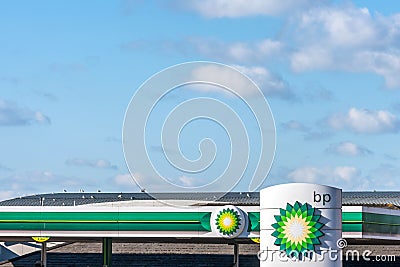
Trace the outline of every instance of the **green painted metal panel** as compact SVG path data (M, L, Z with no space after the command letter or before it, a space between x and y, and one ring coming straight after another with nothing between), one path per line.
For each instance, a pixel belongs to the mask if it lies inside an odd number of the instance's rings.
M151 223L156 222L161 224L168 224L179 223L180 227L183 223L191 224L195 223L200 225L199 231L211 231L210 221L211 212L119 212L33 212L2 212L0 215L0 229L34 229L36 230L45 229L45 225L48 227L53 227L57 228L60 223L79 223L77 225L84 223L96 223L97 225L92 227L98 229L100 224L108 229L118 229L105 223ZM249 212L250 229L253 231L259 231L260 212ZM55 225L49 226L49 223L53 223ZM194 229L191 225L189 229ZM72 228L76 229L75 224Z
M343 212L342 215L342 221L345 222L362 222L363 220L363 213L361 212Z
M400 216L384 214L380 214L364 212L346 212L342 214L343 228L343 232L360 232L367 233L390 234L400 234Z
M205 216L210 214L210 212L119 212L121 213L115 212L2 212L0 215L0 223L7 222L115 222L121 221L120 222L153 221L170 222L177 221L194 222L192 221L200 222L203 218Z
M45 230L82 231L155 231L211 231L209 220L211 212L111 212L41 212L5 212L0 214L0 230Z
M27 223L0 223L0 230L54 230L77 231L91 231L89 230L96 231L118 231L118 225L114 223L115 224L109 223L39 223L41 222L36 223L32 222Z
M118 224L114 223L78 223L72 222L64 223L58 222L60 223L45 223L45 226L43 230L64 231L118 231Z
M38 223L33 222L29 223L15 223L3 222L1 223L0 224L0 230L17 230L15 231L22 230L27 230L25 231L32 230L37 230L39 231L44 229L45 227L45 223L37 222Z
M370 223L365 223L363 226L363 232L368 233L376 233L393 234L400 234L400 227L397 225L384 224Z
M85 231L190 231L211 231L210 220L211 212L0 212L0 230L44 230ZM360 232L394 234L400 234L400 216L370 213L354 212L345 212L342 214L343 232ZM254 231L259 231L260 227L260 212L248 212L249 218L249 230Z
M207 231L212 231L210 223L211 213L206 213L206 214L202 216L201 220L200 220L202 228Z
M187 231L208 231L202 227L200 223L130 223L86 223L67 222L63 223L0 223L0 230L34 230L41 231L39 230L50 231L119 231Z
M28 221L114 221L118 220L118 212L0 212L0 222L11 221L21 221L19 222Z
M0 215L0 230L53 230L76 231L141 231L139 230L148 231L211 231L210 220L211 212L113 212L2 212ZM252 231L259 231L259 226L260 216L259 212L249 212L250 227Z
M39 215L41 219L41 220L48 221L117 221L119 216L119 212L43 212L37 215Z
M119 221L182 221L189 222L193 221L200 222L203 216L211 213L207 212L134 212L136 213L128 212L120 212L119 215Z
M362 232L363 226L361 223L343 223L342 226L342 231L345 232Z
M258 212L248 212L249 222L249 227L251 231L260 231L260 213Z
M121 223L123 224L119 224L119 230L122 231L208 231L202 227L201 224L197 223L168 223L170 224L163 223L165 224L159 223Z
M42 216L40 212L1 212L0 215L0 222L7 221L27 220L33 221L38 220L42 218Z
M383 214L367 213L363 213L363 221L368 223L377 224L384 224L396 226L400 226L400 216L391 215Z

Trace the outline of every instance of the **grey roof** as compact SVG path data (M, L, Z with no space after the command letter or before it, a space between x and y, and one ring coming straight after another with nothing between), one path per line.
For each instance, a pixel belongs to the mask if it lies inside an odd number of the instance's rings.
M201 192L197 193L158 193L150 195L147 193L60 193L42 194L26 196L3 201L0 202L0 206L73 206L98 203L139 200L181 200L204 201L214 205L229 203L235 205L245 205L256 206L260 203L259 192L231 192L227 193L219 199L215 196L223 195L220 193ZM379 206L396 207L400 208L400 192L377 192L343 192L342 199L342 205L348 205Z
M178 200L201 201L224 204L225 203L229 203L237 205L250 205L254 206L259 205L259 193L257 192L244 193L240 192L231 192L227 193L222 197L218 199L217 195L221 197L222 193L210 193L200 192L198 193L155 193L151 195L147 193L62 193L42 194L26 196L3 201L0 202L0 206L73 206L98 203L113 202L139 200Z
M380 192L375 191L371 192L343 192L342 201L342 205L353 205L374 206L393 206L400 207L400 192L388 192L390 191Z

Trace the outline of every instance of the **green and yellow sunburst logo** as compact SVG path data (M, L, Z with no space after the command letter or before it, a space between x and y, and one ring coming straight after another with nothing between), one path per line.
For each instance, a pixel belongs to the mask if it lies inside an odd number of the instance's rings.
M236 210L229 208L228 208L221 210L217 215L215 220L217 220L215 224L220 233L227 236L235 234L236 232L239 228L241 224L241 220L240 216Z
M298 255L305 251L315 251L315 246L321 244L319 238L324 235L321 228L325 225L319 222L321 216L315 214L315 209L313 208L307 203L302 204L297 201L293 206L288 203L287 202L286 209L280 209L280 215L274 215L276 222L272 226L275 230L272 234L272 236L276 237L274 244L280 246L280 250L285 251L288 256L293 256L293 254Z

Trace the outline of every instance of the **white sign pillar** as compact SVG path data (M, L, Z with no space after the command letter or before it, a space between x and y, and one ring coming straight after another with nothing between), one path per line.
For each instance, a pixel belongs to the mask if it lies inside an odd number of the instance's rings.
M342 232L341 189L322 185L302 183L293 183L273 186L264 189L260 191L260 249L259 258L261 267L286 266L323 267L342 267L341 251L337 244L338 240L341 240Z

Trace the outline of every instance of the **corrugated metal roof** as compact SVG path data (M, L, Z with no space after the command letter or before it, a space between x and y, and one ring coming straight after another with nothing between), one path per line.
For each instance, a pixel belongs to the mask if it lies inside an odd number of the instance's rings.
M223 194L219 193L210 193L200 192L198 193L155 193L151 195L147 193L65 193L41 194L21 197L3 201L0 202L0 206L72 206L110 202L114 202L138 200L183 200L219 203L229 203L237 205L259 205L259 192L244 193L240 192L229 192L219 199L217 198Z
M198 192L200 193L159 193L150 195L147 193L62 193L42 194L26 196L3 201L0 202L0 206L73 206L100 203L139 200L184 200L208 202L215 204L220 204L229 203L235 205L247 205L256 206L260 203L259 192L231 192L227 193L221 198L217 198L221 193ZM400 207L400 192L377 192L343 192L342 199L342 204L346 206L351 205L376 206L393 206Z
M392 205L395 206L400 207L400 192L380 192L375 191L371 192L343 192L342 201L342 205L353 205L374 206L388 206Z

